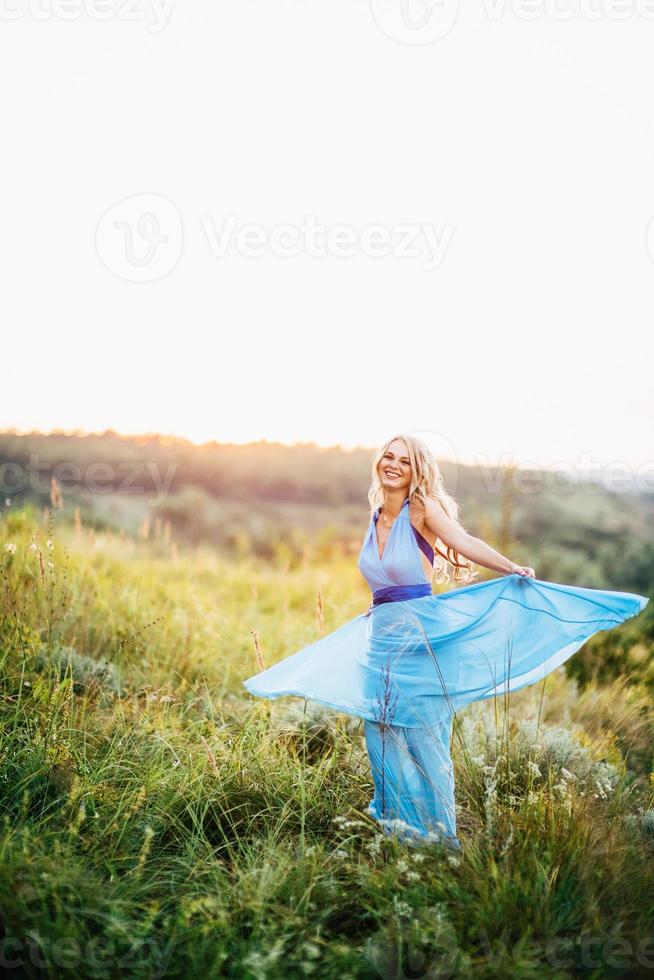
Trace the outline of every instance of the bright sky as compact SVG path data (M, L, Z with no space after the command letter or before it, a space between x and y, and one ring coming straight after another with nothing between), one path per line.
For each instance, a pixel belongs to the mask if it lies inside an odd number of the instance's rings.
M653 460L654 265L647 234L654 215L654 5L645 0L535 0L479 0L457 10L453 0L432 8L412 0L236 0L61 0L0 0L3 165L1 247L4 363L0 427L172 432L198 441L272 439L373 446L397 430L431 431L459 460L577 464L582 458L640 466Z

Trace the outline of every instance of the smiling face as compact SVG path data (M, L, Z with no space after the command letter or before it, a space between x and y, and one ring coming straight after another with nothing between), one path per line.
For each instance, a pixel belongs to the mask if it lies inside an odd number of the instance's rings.
M411 484L411 464L406 444L403 439L395 439L388 447L378 465L378 473L381 484L385 491L396 490L403 490L408 492Z

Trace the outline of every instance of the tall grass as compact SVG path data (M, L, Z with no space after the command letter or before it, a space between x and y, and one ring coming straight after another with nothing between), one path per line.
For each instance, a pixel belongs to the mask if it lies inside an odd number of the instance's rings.
M257 656L268 665L367 608L368 595L349 559L329 565L229 562L207 549L171 554L170 543L112 537L66 526L60 513L44 523L32 509L2 518L0 544L2 571L0 721L0 908L4 928L0 956L6 976L145 977L494 977L641 976L653 968L654 848L651 703L647 687L588 688L581 694L563 671L512 697L510 718L503 703L474 705L461 714L454 744L461 857L435 845L415 850L385 835L365 811L373 790L358 721L289 699L270 703L249 699L240 682L257 669Z

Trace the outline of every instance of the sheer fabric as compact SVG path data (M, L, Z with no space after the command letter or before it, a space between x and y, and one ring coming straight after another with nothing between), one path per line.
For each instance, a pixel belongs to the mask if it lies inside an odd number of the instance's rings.
M392 526L381 557L375 528L378 512L372 516L359 554L358 565L379 603L347 622L343 626L244 682L250 693L269 699L294 694L364 719L366 740L375 790L370 813L385 823L390 820L421 837L441 834L457 845L450 741L453 713L472 702L487 699L537 683L572 656L596 632L613 628L644 609L649 598L635 594L563 585L513 574L455 589L443 594L391 601L388 597L406 595L407 586L423 592L428 579L419 553L424 550L409 519L408 497Z

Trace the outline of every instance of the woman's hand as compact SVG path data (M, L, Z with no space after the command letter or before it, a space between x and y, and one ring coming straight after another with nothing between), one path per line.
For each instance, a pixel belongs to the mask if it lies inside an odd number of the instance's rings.
M524 576L524 577L535 578L535 573L534 569L528 566L522 566L515 564L509 574L518 574Z

